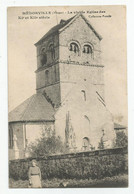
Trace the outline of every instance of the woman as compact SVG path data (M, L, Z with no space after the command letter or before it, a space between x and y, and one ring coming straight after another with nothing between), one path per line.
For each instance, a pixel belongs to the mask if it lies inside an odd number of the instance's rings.
M29 181L29 187L34 188L41 188L41 173L40 169L37 165L37 164L36 160L32 160L32 165L29 169L28 173Z

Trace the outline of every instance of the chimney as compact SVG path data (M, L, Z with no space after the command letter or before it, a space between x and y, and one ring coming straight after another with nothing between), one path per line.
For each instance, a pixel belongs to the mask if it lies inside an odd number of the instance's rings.
M67 21L62 19L61 19L60 22L60 24L63 24Z

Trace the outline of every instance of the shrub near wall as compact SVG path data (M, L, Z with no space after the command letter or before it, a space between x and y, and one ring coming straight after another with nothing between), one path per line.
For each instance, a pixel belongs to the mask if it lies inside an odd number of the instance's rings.
M94 179L95 178L102 178L104 177L117 175L121 173L126 173L128 169L127 158L127 148L117 148L115 149L111 149L101 150L86 152L75 153L60 155L56 155L40 158L36 158L37 161L42 173L42 177L43 179L56 178L78 178L76 179L90 178ZM28 171L30 164L31 166L31 160L34 158L26 158L28 159L15 160L9 161L9 177L17 180L20 179L24 180L28 179Z

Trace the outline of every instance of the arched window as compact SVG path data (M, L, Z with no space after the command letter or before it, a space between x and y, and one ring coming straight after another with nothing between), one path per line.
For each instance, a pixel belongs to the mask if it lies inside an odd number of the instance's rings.
M69 50L75 52L73 53L78 53L79 52L79 48L77 43L72 42L71 44L70 42L69 49Z
M92 47L89 45L87 44L83 46L83 53L92 54L93 52Z
M83 146L82 146L84 151L90 150L89 149L89 142L90 144L89 139L88 137L84 137L83 140Z
M47 62L47 55L45 51L45 49L44 47L41 51L41 64L42 66L46 64Z
M49 50L51 54L51 57L54 61L55 57L55 51L54 46L55 45L51 44L50 43Z
M83 97L83 98L86 102L86 94L85 90L81 90Z
M45 84L48 85L49 84L49 80L50 76L49 75L49 71L47 69L45 72Z

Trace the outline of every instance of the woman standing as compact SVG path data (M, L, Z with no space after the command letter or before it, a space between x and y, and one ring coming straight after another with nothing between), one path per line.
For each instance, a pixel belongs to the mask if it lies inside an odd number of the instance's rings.
M28 173L29 181L29 187L34 188L41 188L41 173L40 169L37 165L37 164L36 160L32 160L32 165L29 169Z

